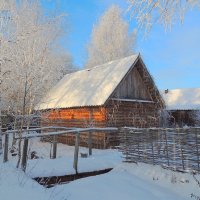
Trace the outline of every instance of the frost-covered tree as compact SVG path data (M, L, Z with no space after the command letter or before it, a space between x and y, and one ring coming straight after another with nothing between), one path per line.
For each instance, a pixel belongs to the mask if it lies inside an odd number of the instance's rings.
M113 5L105 12L94 27L92 31L91 41L89 42L88 47L88 59L86 65L87 68L90 67L108 62L112 60L118 59L129 55L133 53L133 52L135 41L136 34L135 31L129 33L129 27L127 22L123 19L121 9L117 6Z
M62 33L63 16L45 17L38 1L26 0L17 1L11 0L6 2L0 9L4 18L3 22L8 21L2 26L1 37L1 52L0 56L1 60L1 74L7 73L7 77L2 77L2 101L4 110L9 109L16 113L31 112L35 106L47 90L59 80L64 74L71 65L71 58L68 53L63 53L63 50L54 52L56 51L53 49L60 49L58 41Z
M1 0L0 5L0 85L1 83L0 91L0 110L12 112L14 117L21 115L19 127L21 131L26 122L26 126L28 127L30 123L30 116L33 112L36 105L47 91L59 80L60 80L70 67L72 62L71 57L68 53L63 51L59 44L59 40L63 33L63 24L65 20L65 16L53 16L49 17L44 14L39 1L35 0ZM21 157L21 152L19 152L19 158ZM19 142L19 151L21 146ZM17 165L19 165L20 158Z
M144 27L148 29L150 29L154 23L158 23L162 24L166 28L171 27L171 26L175 21L179 21L183 22L184 20L185 14L190 10L196 7L200 9L200 1L198 0L127 0L129 7L128 9L131 14L132 17L135 17L139 25L139 26Z

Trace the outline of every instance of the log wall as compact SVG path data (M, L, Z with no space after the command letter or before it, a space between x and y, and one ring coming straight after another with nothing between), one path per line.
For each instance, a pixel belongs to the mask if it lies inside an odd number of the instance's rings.
M122 127L126 126L143 128L146 127L158 127L159 118L158 115L158 109L154 103L124 102L120 101L110 100L105 107L98 107L66 109L56 110L49 112L43 112L41 126L53 126L76 127ZM119 143L118 137L118 133L102 133L94 132L92 138L93 148L107 148L115 146ZM75 145L75 137L72 133L71 135L68 134L67 136L63 135L58 137L58 142L70 145ZM81 146L88 146L88 133L84 133L86 134L81 134L81 138L80 142Z
M83 108L69 108L59 109L43 113L42 118L42 126L57 126L76 127L82 127L82 128L95 126L98 127L105 127L106 123L106 112L105 108L101 107L85 107Z
M159 125L159 109L158 109L156 104L154 103L140 102L128 102L120 101L110 100L107 106L106 105L107 121L107 126L122 127L126 126L133 127L143 128L150 127L158 127Z
M47 112L42 113L42 120L41 124L43 127L46 126L54 126L75 127L79 128L94 127L106 127L106 109L103 107L90 107L86 108L68 108L55 110ZM111 142L112 138L112 134L107 134L103 133L93 132L92 135L92 144L93 148L99 148L99 149L111 147L112 143L113 142L109 143L108 138L109 137ZM67 136L63 135L58 137L57 141L64 144L73 145L75 144L75 138L74 134L68 134ZM80 143L81 146L88 146L88 133L84 133L86 134L81 134Z
M170 126L176 126L178 125L179 127L190 126L200 126L200 119L198 119L198 112L200 112L200 111L196 110L168 110L169 114L171 115L170 122Z

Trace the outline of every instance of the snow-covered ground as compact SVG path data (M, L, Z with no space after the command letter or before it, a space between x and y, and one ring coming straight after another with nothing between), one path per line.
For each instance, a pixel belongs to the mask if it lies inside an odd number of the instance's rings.
M51 159L38 159L30 160L28 161L27 170L27 174L32 177L40 177L57 176L73 174L75 174L75 171L73 167L73 155L64 155L66 156L59 157L55 160ZM102 150L102 152L97 150L93 152L93 155L87 158L81 158L79 155L78 168L78 172L89 172L101 170L110 168L114 168L115 166L121 162L121 157L120 159L119 153L113 150Z
M16 169L12 165L8 164L2 164L1 162L0 167L0 199L3 200L50 200L51 193L52 192L47 190L36 182L34 181L20 170Z
M53 160L49 159L50 145L49 143L43 143L37 140L30 143L30 150L33 151L35 150L40 159L32 160L28 160L27 172L26 174L15 168L16 162L16 157L9 157L10 161L4 165L0 160L0 199L5 200L41 200L86 200L98 200L102 199L107 200L159 200L181 200L191 199L191 195L192 193L200 197L200 188L191 174L186 174L174 172L164 169L159 166L155 166L139 163L140 164L122 163L121 154L116 150L98 150L94 149L91 157L79 159L79 171L82 172L108 168L114 168L111 172L102 175L80 179L63 185L58 185L52 188L47 189L31 179L32 177L41 176L49 176L62 175L74 173L74 169L72 168L73 162L74 147L70 147L66 145L58 144L58 158ZM87 148L81 148L79 152L88 152ZM200 180L200 175L198 175L196 179Z
M86 200L84 199L91 200L140 200L184 200L191 199L191 194L200 195L200 189L191 174L176 173L169 170L163 169L161 167L144 164L132 164L122 163L117 166L109 173L97 176L80 179L64 185L59 185L49 189L44 188L38 184L29 177L9 164L0 164L0 199L5 200L47 200ZM200 176L197 176L198 180Z
M57 147L57 159L50 159L50 154L51 144L46 142L42 142L37 139L31 139L29 146L29 154L35 150L39 159L30 159L28 160L26 172L28 176L33 177L31 178L38 177L60 176L64 175L75 174L75 169L74 171L73 165L74 147L72 146L64 145L59 143ZM81 158L80 154L79 155L78 168L78 172L89 172L107 169L109 168L113 168L122 162L121 153L116 150L112 149L101 150L97 149L93 149L93 155L86 158ZM17 162L17 157L13 157L9 154L9 163L15 166ZM88 153L88 148L80 147L80 153Z
M191 199L191 193L200 194L200 189L197 185L192 176L190 175L179 173L175 173L171 171L163 169L158 166L153 166L145 164L126 164L124 163L115 168L114 170L106 174L98 176L81 179L77 180L66 185L57 186L53 189L59 198L65 197L70 200L86 199L91 200L133 200L182 200Z

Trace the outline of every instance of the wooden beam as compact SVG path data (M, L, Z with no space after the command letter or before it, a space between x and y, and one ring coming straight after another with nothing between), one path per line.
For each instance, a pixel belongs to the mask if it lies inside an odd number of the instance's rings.
M4 153L3 157L3 161L4 163L8 161L8 153L9 139L9 135L7 134L5 134L5 138L4 147L4 152L2 153Z
M57 154L57 138L54 134L53 139L53 152L52 159L55 159Z
M88 138L88 142L89 154L91 157L92 153L92 133L93 132L89 131Z
M28 129L25 129L21 131L24 132L30 131L28 132L35 131L39 131L49 129L57 129L70 130L74 129L77 127L73 127L67 128L69 127L55 126L50 126L48 127L36 128L26 130ZM9 130L7 131L6 132L6 133L11 134L13 134L19 132L19 130Z
M74 160L73 167L75 170L77 175L78 173L78 161L79 147L80 139L80 135L79 131L76 135L75 147L74 156Z
M27 164L27 160L28 154L27 156L28 150L28 140L26 137L24 140L23 150L22 159L21 167L24 172L25 172Z
M111 98L111 100L118 101L132 102L136 102L145 103L156 103L153 101L145 100L133 99L129 99L115 98Z
M50 136L59 135L71 133L72 134L76 134L77 132L81 132L96 131L100 132L103 131L103 132L107 131L111 132L109 131L116 131L119 129L117 128L112 127L108 127L106 128L78 128L71 130L62 131L56 132L45 133L41 134L39 133L31 134L27 134L23 135L20 137L15 137L15 139L19 139L22 138L20 139L30 138L28 139L32 138L41 137Z

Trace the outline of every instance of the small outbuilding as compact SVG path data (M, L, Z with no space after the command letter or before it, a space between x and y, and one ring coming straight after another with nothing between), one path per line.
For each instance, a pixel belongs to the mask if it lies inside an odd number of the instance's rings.
M166 106L156 86L152 77L148 71L140 55L139 54L123 58L118 60L112 61L102 65L68 74L53 88L49 92L38 106L38 110L42 111L42 116L41 125L44 126L54 126L52 125L70 127L122 127L126 126L137 127L159 127L159 122L160 110ZM97 133L92 135L99 141L94 146L101 148L105 148L111 146L111 140L114 141L108 134L102 133ZM63 136L59 141L64 143L73 144L75 140L71 137L67 136ZM82 139L84 144L84 137ZM87 143L86 138L85 143Z
M180 89L166 90L162 92L164 100L165 100L166 104L166 110L168 111L169 115L169 125L172 126L177 126L181 127L186 126L200 126L200 88L188 88L186 89Z

